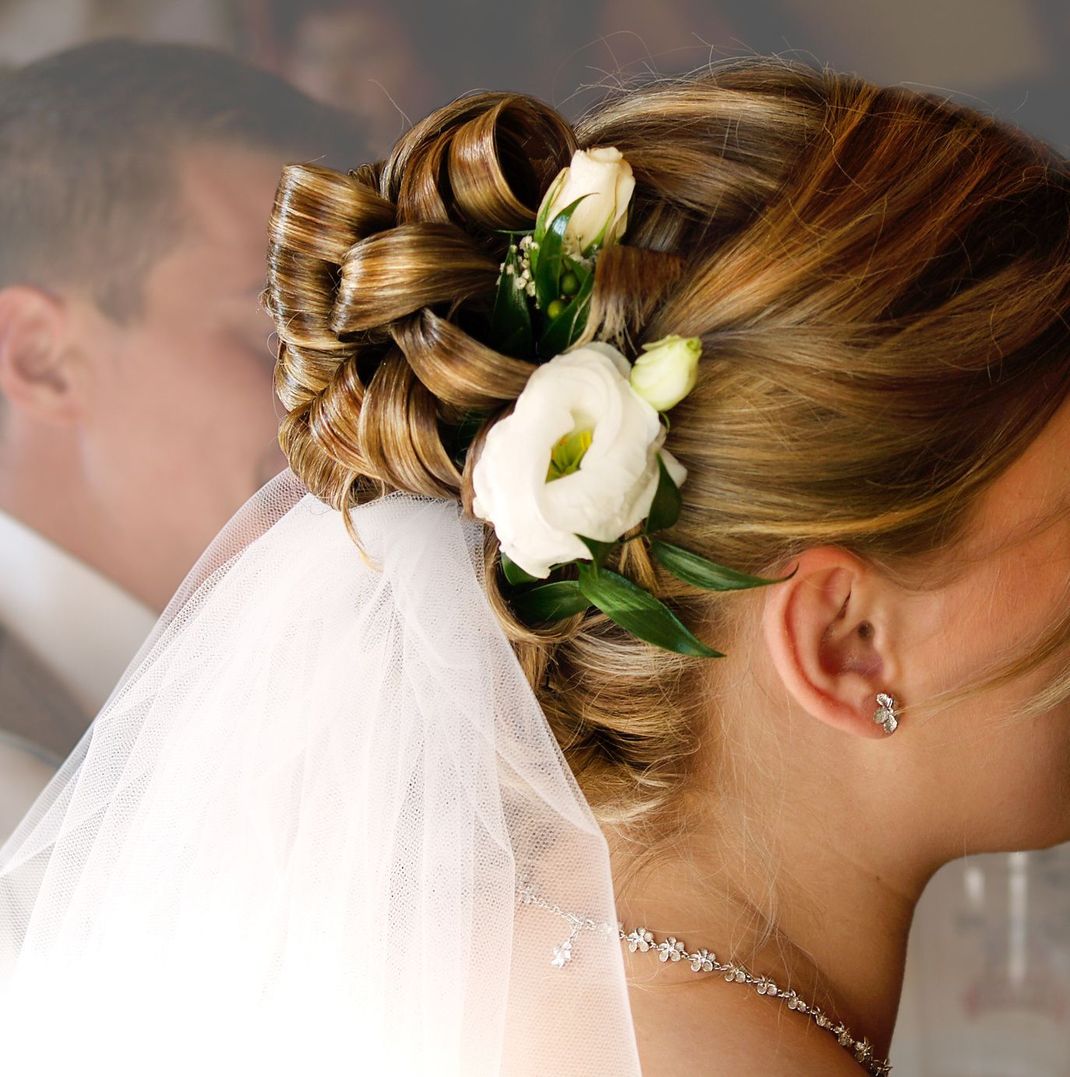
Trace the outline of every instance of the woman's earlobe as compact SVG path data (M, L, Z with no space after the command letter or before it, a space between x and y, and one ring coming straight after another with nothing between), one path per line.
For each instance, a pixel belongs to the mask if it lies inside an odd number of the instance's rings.
M813 717L854 736L883 737L898 722L888 685L894 680L895 664L881 604L886 598L870 567L861 558L841 548L832 546L807 549L798 559L798 570L792 579L769 591L763 614L763 628L773 668L788 696ZM882 693L893 704L883 708L877 698Z

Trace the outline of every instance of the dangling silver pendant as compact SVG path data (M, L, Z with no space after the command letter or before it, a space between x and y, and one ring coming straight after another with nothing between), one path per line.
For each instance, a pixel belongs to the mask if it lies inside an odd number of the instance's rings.
M560 945L554 948L551 963L554 967L563 968L572 958L572 945L573 937L570 936L567 940Z
M895 710L895 700L891 695L882 692L876 694L876 700L879 708L873 716L873 721L882 726L886 734L894 733L898 725L898 720Z
M571 930L567 939L553 949L553 956L550 964L557 968L563 968L573 959L572 947L573 943L586 921L582 918L574 914L562 911L560 914L570 923Z

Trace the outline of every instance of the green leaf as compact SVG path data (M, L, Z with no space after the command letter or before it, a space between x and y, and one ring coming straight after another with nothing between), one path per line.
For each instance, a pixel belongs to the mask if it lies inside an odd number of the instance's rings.
M680 579L695 586L710 590L724 591L751 588L785 581L791 578L797 570L782 578L765 578L749 575L707 560L699 555L660 540L655 540L651 542L651 555L664 567Z
M581 591L576 580L566 580L544 584L509 598L510 604L521 619L529 624L557 621L585 611L590 606L590 602Z
M504 576L509 583L516 586L534 582L539 578L529 574L514 562L502 551L500 557Z
M579 291L566 306L561 314L547 324L540 338L538 346L538 354L540 358L549 359L567 350L582 333L586 325L591 295L594 283L594 276L592 272L582 284Z
M672 527L678 520L682 505L682 499L679 489L669 473L659 452L658 458L659 478L657 489L645 525L645 532L649 534Z
M579 588L587 599L616 623L639 638L670 651L700 657L725 657L722 653L711 648L696 638L666 605L625 577L609 570L597 570L581 562L579 566Z
M559 281L562 274L563 241L569 220L579 203L590 195L583 195L568 205L556 215L539 242L539 247L531 253L532 275L535 283L537 304L544 312L552 300L559 298Z
M616 541L610 542L606 542L585 537L581 535L577 535L591 553L594 565L596 569L600 569L609 553L617 543Z
M555 200L563 184L567 181L568 173L566 169L562 169L552 182L550 187L544 195L537 212L533 235L536 240L540 242L546 229L546 217L551 205Z
M491 342L498 352L512 357L531 360L534 350L534 336L530 306L525 291L515 286L516 275L519 270L519 254L511 244L505 259L506 269L502 271L498 285L491 317ZM506 271L511 267L513 272Z

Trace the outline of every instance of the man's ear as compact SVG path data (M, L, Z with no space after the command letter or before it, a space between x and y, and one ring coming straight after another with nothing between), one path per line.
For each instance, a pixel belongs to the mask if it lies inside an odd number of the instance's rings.
M79 365L69 344L65 305L63 300L36 288L22 285L0 288L0 390L10 408L42 422L65 425L79 420L83 410Z
M895 648L894 589L859 557L837 546L808 548L796 560L799 567L791 579L769 588L762 621L763 633L775 668L788 692L810 715L853 735L876 738L887 735L872 718L877 709L876 694L882 691L894 692L899 672Z

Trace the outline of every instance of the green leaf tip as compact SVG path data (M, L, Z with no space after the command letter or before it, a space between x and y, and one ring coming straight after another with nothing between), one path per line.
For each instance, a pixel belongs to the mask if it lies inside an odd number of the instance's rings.
M596 570L591 566L580 563L578 585L587 600L617 624L639 638L669 651L696 657L726 657L721 653L711 648L695 637L665 604L625 577L606 569Z
M798 570L798 565L789 575L778 578L767 578L750 575L710 561L695 553L660 540L651 540L651 553L656 561L678 578L699 588L718 591L739 590L783 582L791 578Z

